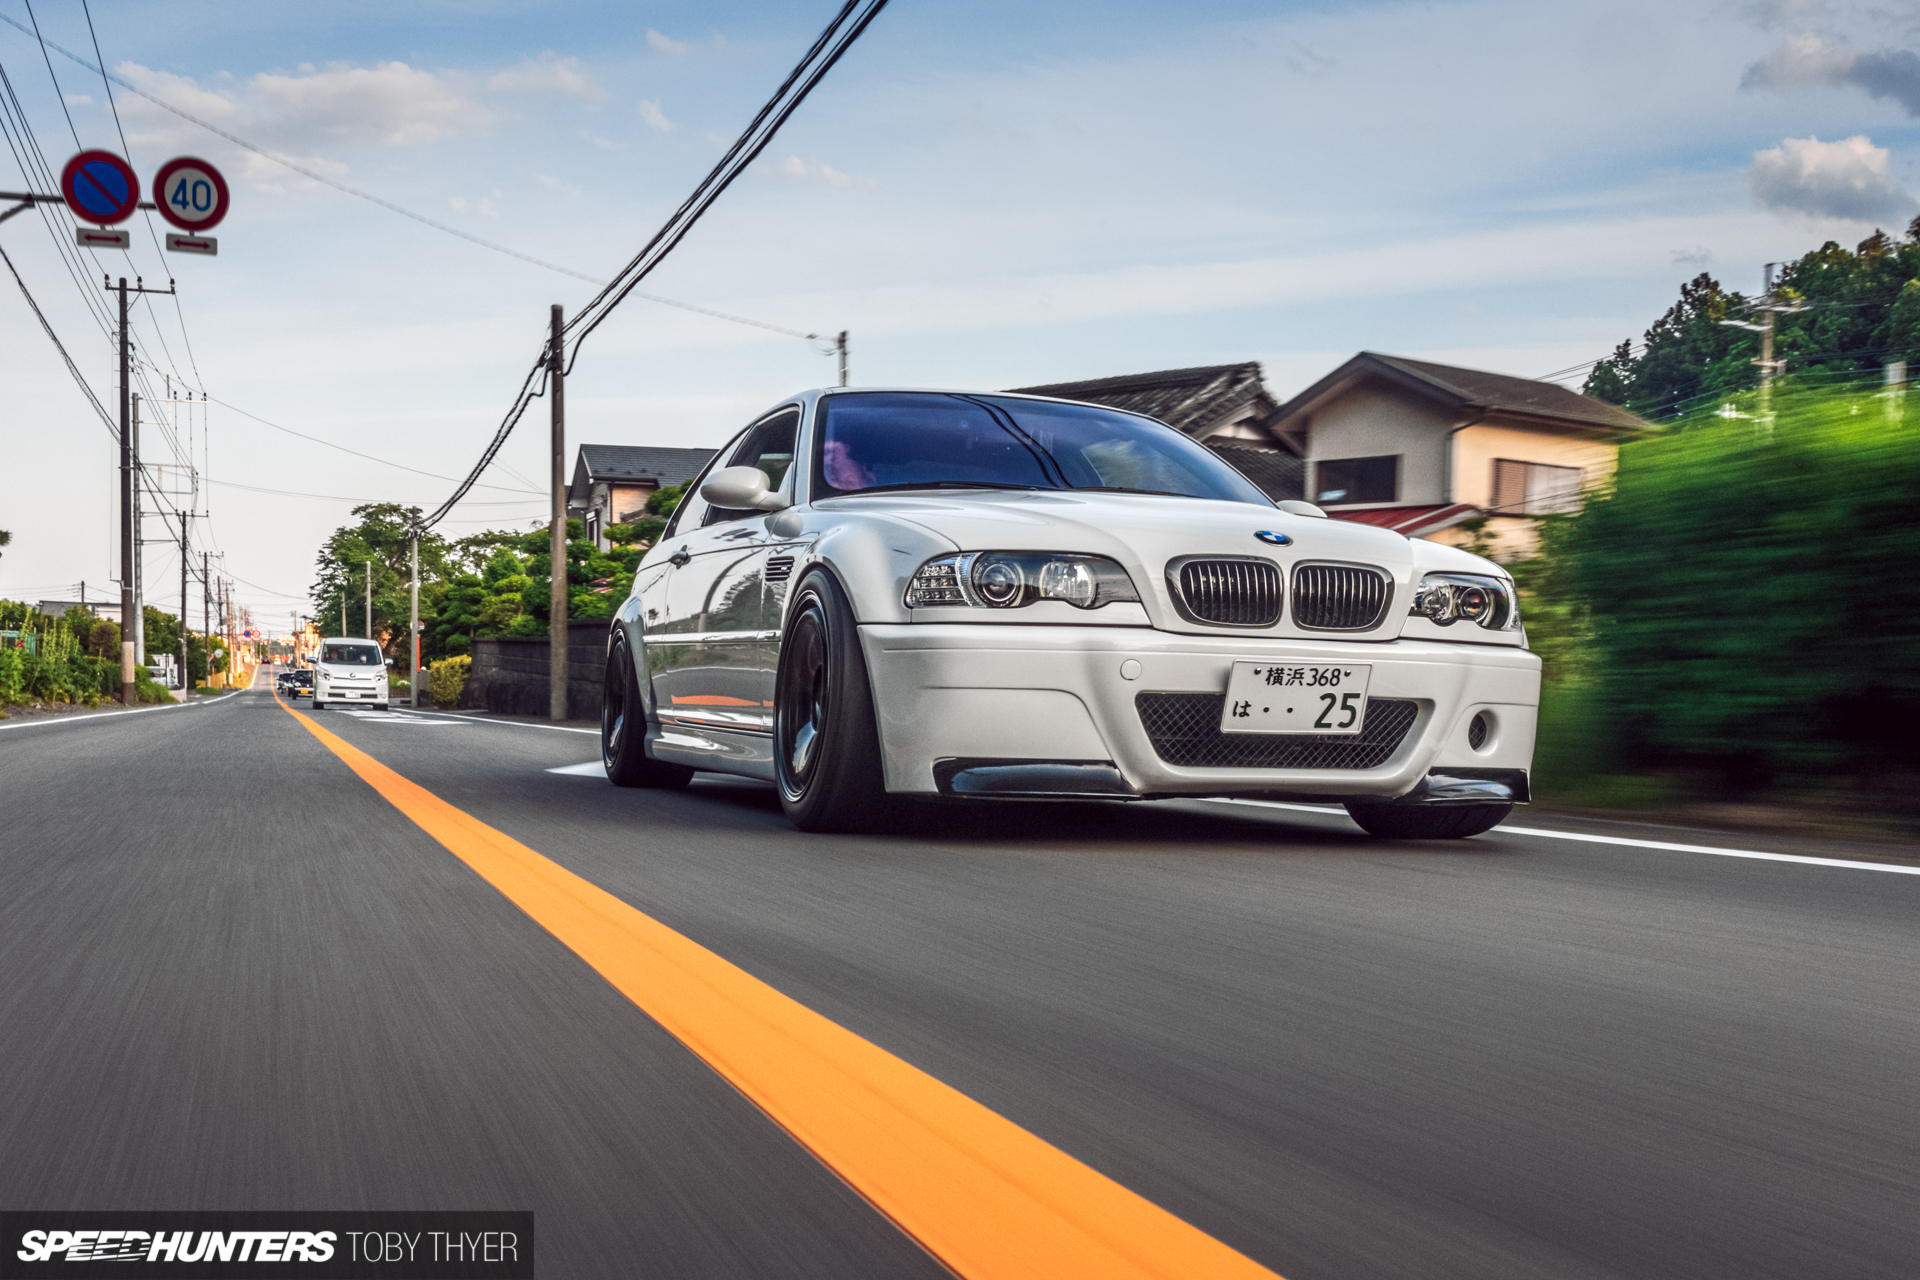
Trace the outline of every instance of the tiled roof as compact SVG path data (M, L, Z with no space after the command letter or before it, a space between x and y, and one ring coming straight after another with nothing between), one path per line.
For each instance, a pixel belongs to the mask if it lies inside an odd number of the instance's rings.
M683 483L693 478L716 451L709 449L583 444L579 448L579 460L585 464L588 483L610 480L652 480L662 487Z
M1227 419L1266 391L1258 361L1237 364L1187 368L1012 389L1018 393L1042 395L1105 405L1156 418L1192 435L1203 436L1206 429Z
M1643 430L1648 423L1626 410L1554 383L1363 351L1289 401L1277 416L1290 420L1325 395L1367 374L1392 381L1461 409L1476 409L1560 421L1576 426L1626 432Z
M1208 446L1237 469L1266 494L1277 501L1303 498L1305 489L1305 461L1290 454L1222 443Z
M1470 504L1431 504L1360 509L1356 510L1333 508L1327 512L1332 518L1386 528L1413 537L1436 531L1481 514L1480 508Z

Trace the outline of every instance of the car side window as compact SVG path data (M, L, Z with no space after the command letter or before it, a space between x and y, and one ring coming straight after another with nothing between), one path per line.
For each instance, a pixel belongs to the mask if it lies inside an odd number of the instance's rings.
M799 418L798 410L788 409L779 412L750 428L745 437L727 458L726 467L755 466L767 474L770 489L777 491L782 485L793 462ZM708 525L764 514L759 511L709 507L701 522Z

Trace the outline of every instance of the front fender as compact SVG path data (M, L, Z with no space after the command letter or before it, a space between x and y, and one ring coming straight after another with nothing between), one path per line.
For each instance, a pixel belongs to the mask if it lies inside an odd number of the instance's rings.
M608 658L610 662L616 637L624 636L627 642L629 657L634 667L635 687L639 690L644 720L649 723L656 723L655 701L646 658L646 647L644 631L640 621L641 599L636 593L629 596L616 613L608 634Z

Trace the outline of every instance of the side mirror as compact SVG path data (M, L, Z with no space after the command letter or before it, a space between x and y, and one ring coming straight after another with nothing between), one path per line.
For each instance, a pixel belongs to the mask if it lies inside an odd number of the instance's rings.
M702 485L700 497L714 507L733 510L779 510L790 505L787 499L771 491L766 473L756 466L734 466L718 470Z

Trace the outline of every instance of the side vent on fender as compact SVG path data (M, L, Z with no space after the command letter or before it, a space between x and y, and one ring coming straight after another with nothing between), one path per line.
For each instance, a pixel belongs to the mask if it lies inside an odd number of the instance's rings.
M794 556L770 556L765 570L764 579L768 582L779 582L788 580L792 574L794 563Z

